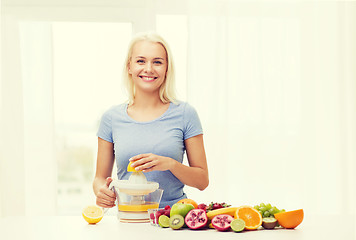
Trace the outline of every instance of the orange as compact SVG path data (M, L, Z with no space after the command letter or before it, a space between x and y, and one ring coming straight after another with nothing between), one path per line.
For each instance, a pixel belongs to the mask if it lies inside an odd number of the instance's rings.
M235 213L235 218L239 218L245 221L246 226L245 227L246 230L254 230L261 226L262 224L262 216L259 211L254 208L250 206L240 206L242 207L238 207Z
M100 222L104 215L104 212L102 208L95 205L91 205L86 207L85 207L82 212L82 215L85 220L90 224L95 224L99 222Z
M196 208L198 207L198 205L194 200L190 199L182 199L177 202L178 203L191 204L195 207L193 208Z
M297 210L290 211L284 212L282 212L274 214L274 216L282 227L287 228L294 228L296 227L303 221L304 215L303 209L299 209Z

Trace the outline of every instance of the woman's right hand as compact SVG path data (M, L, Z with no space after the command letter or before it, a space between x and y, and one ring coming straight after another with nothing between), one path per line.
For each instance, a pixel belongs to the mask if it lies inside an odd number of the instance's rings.
M109 187L110 183L114 180L110 177L109 177L107 178L106 179L106 183L100 187L98 192L96 196L96 204L101 207L107 208L111 208L115 206L115 204L116 196L114 192L109 189Z

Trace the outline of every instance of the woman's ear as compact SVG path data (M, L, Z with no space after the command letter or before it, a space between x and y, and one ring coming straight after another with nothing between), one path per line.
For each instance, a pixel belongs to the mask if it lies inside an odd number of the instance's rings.
M130 66L130 63L128 63L127 66L127 70L129 74L132 74Z

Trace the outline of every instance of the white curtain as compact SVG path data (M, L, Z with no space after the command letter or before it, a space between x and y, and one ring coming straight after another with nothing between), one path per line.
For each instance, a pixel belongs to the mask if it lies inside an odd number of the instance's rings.
M355 96L355 4L335 2L323 3L245 3L231 2L225 5L215 1L208 1L206 14L198 4L191 4L190 14L188 18L189 37L187 91L187 98L198 110L203 123L210 174L210 187L202 193L191 189L192 198L202 201L209 199L227 201L236 205L270 202L286 209L304 208L308 213L331 213L354 212L355 188Z
M23 141L24 145L25 187L25 203L26 215L52 215L56 214L57 175L54 151L54 123L52 65L52 28L50 23L46 22L39 22L33 23L25 22L19 24L21 55L21 66L23 94L24 137Z
M56 211L56 182L57 178L56 165L54 158L54 135L52 89L52 73L51 28L49 23L39 22L35 24L16 21L7 16L5 26L9 27L5 44L7 50L4 54L6 60L2 82L4 88L2 88L3 98L1 125L2 130L1 139L1 197L1 207L4 215L53 215Z

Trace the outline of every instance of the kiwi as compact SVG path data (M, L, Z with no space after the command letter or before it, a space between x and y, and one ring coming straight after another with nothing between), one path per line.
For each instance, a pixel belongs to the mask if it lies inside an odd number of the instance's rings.
M263 218L262 220L262 224L263 228L268 229L273 229L275 228L277 224L277 220L273 217L266 217L268 218Z
M169 225L172 229L176 230L181 229L184 225L185 221L184 223L184 218L180 215L176 214L178 215L174 215L170 217L169 221Z

